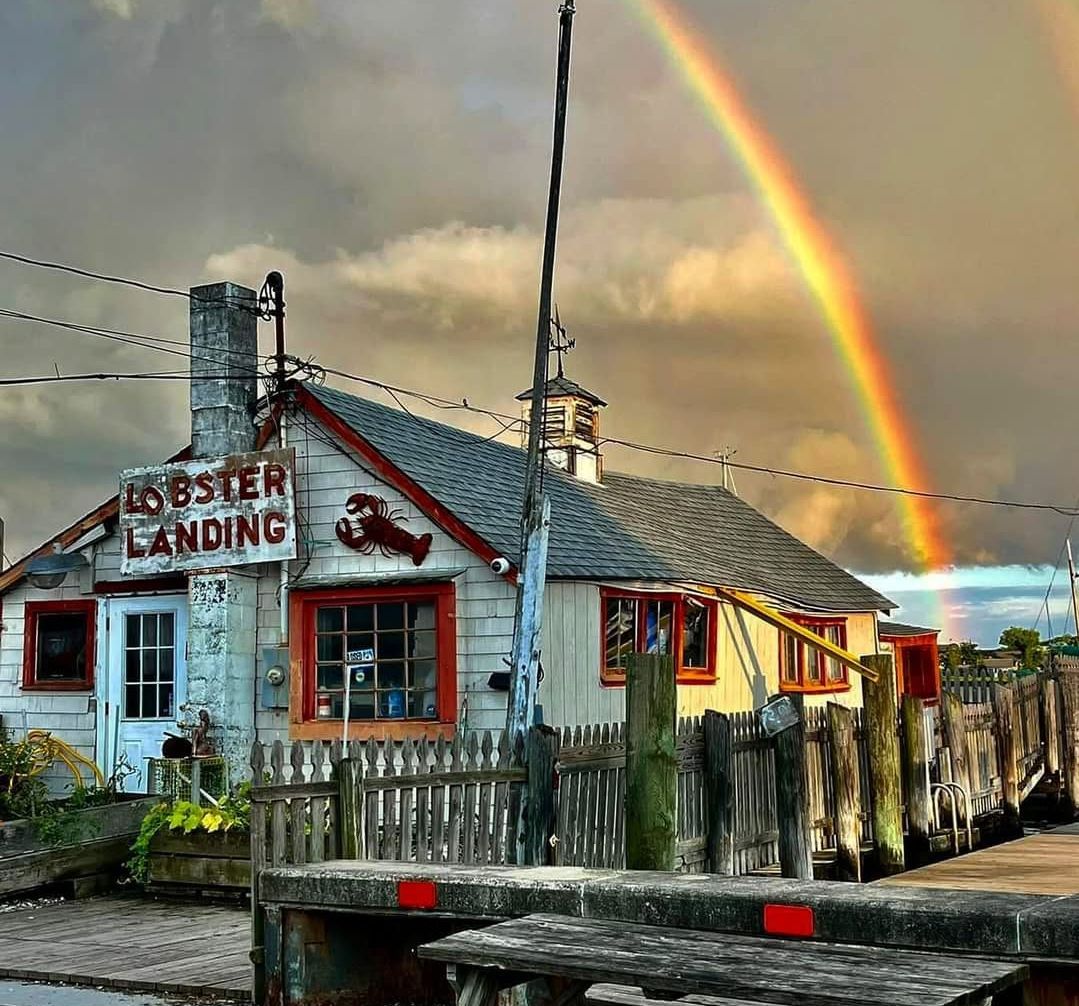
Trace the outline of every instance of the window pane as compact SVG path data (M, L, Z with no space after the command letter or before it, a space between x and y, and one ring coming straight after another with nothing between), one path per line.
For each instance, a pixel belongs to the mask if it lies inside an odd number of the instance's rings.
M342 631L344 627L343 622L344 610L339 607L320 607L317 612L316 627L317 632L327 632Z
M408 627L418 629L435 629L435 606L433 602L409 603L408 610Z
M404 687L405 683L405 665L403 661L380 661L377 665L377 685L379 689Z
M139 686L135 685L128 685L125 689L125 701L124 714L125 718L139 718L140 712L139 696L140 692Z
M434 701L434 694L422 691L410 691L408 699L408 717L419 719L433 719L437 717L437 711Z
M374 605L353 605L348 608L348 628L350 632L371 632L374 628Z
M343 666L339 664L319 665L317 672L317 687L320 690L337 689L342 689L344 684L343 679Z
M434 688L437 680L436 662L432 660L420 660L411 662L411 669L410 684L415 687Z
M158 650L158 670L159 680L163 682L171 682L174 678L174 650L171 646Z
M375 720L375 700L373 692L362 693L352 692L350 696L350 719L358 721Z
M79 681L85 679L87 630L89 616L83 613L42 613L37 616L37 661L36 676L38 681Z
M342 635L318 635L317 640L317 661L343 661L344 657L343 646L343 639Z
M373 633L350 633L347 637L346 658L354 662L361 661L369 661L373 659L373 652L375 648L375 637Z
M125 660L125 683L137 683L140 679L140 652L137 650L127 650Z
M163 718L172 718L174 715L173 703L174 699L174 685L170 682L160 686L160 713Z
M155 615L147 615L142 618L142 640L141 645L144 647L152 647L157 645L158 638L157 629L158 623Z
M671 652L673 617L674 603L669 601L650 601L646 603L645 652L654 654L665 655Z
M172 646L174 642L174 615L171 613L163 613L159 615L159 631L158 642L160 646Z
M624 668L628 657L635 649L636 617L636 601L631 599L611 598L605 602L605 667L609 669Z
M782 681L791 684L799 684L799 670L798 663L800 642L793 636L785 632L781 633L782 641L782 654L781 659Z
M157 650L142 650L142 681L145 683L156 682L157 678Z
M706 669L709 665L709 617L711 609L692 598L687 597L684 601L683 612L683 646L682 663L684 667Z
M395 719L405 717L405 691L401 689L393 689L385 692L379 692L379 712L382 717Z
M377 617L376 628L380 631L388 629L404 629L404 622L405 604L401 602L383 603L377 606Z
M376 656L379 661L390 659L399 660L405 656L405 634L401 632L384 632L380 631L377 636L376 645Z
M431 631L417 631L409 634L408 647L408 656L422 658L430 658L436 656L435 643L435 633Z
M140 638L141 616L136 614L128 614L125 618L125 633L126 645L129 647L137 647L141 645Z
M156 685L143 685L141 689L142 704L141 713L141 718L156 718L158 714L157 711L157 689Z

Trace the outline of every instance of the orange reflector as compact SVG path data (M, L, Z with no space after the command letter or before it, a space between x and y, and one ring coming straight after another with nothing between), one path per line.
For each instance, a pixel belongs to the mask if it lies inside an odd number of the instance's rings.
M437 906L437 894L436 885L429 881L399 881L397 887L397 899L399 907L409 909L431 909Z
M763 926L765 934L796 937L810 937L814 935L815 926L813 909L805 906L765 904L763 914Z

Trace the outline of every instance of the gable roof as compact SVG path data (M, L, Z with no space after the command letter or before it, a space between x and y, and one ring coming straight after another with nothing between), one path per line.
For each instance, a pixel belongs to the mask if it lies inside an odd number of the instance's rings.
M799 608L835 612L891 610L895 604L769 520L743 500L718 486L675 483L607 472L601 485L587 483L550 467L545 472L545 490L551 502L552 522L548 556L548 576L565 579L678 581L725 586L758 593ZM519 556L519 523L526 455L520 449L330 388L303 385L300 400L308 394L499 554L517 563Z
M902 623L886 621L879 621L878 626L878 633L881 638L901 638L931 635L939 635L940 629L915 626Z

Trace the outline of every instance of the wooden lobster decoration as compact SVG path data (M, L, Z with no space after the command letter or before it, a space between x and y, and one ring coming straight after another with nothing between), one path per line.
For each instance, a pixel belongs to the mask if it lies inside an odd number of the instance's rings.
M346 511L353 518L343 517L335 524L335 533L343 544L364 554L372 554L377 546L382 555L390 557L392 553L402 553L410 556L414 565L421 566L428 553L433 540L430 533L415 536L396 525L395 521L406 520L398 510L391 510L385 500L378 496L366 493L355 493L346 501Z

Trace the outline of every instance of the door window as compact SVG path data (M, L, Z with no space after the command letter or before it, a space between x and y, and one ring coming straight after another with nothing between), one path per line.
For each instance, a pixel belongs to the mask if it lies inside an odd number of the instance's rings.
M124 665L125 669L124 714L125 719L161 719L174 718L175 682L175 614L171 612L126 613L124 624Z

